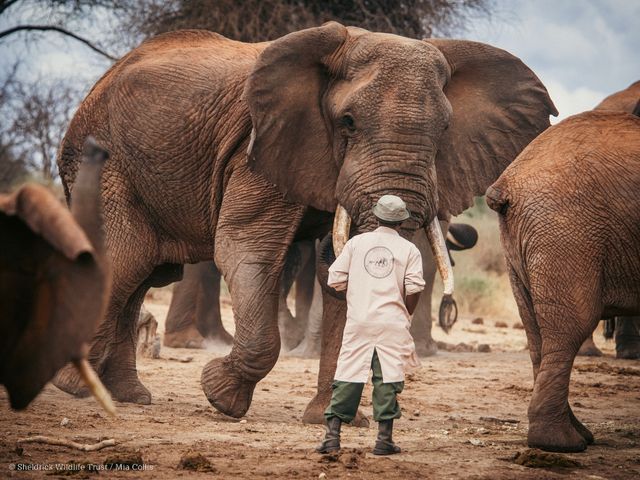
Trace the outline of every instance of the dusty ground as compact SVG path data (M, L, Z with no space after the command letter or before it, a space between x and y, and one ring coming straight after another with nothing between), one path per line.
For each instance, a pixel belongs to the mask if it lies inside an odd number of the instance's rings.
M566 468L530 468L513 463L514 456L526 450L526 412L532 381L524 331L513 327L514 319L501 328L485 317L483 326L462 318L448 338L437 328L436 338L451 343L490 344L492 353L460 353L444 352L423 361L423 366L408 382L400 400L405 414L397 423L395 439L404 448L401 455L378 459L370 453L376 430L345 427L343 435L343 453L338 456L319 456L312 451L322 435L323 427L303 425L300 419L307 401L313 396L318 361L282 357L270 375L257 386L249 414L241 421L225 417L210 407L199 386L201 367L217 353L163 348L160 360L140 359L139 375L154 396L152 406L118 404L118 419L108 418L92 399L75 399L49 385L25 412L10 412L5 392L0 392L0 478L43 477L71 474L72 478L172 478L186 476L205 478L320 478L358 478L640 478L640 362L615 360L611 344L595 339L605 350L606 358L577 360L572 382L571 401L577 414L596 435L596 443L585 453L564 456ZM34 435L49 435L91 444L105 438L115 438L117 446L86 453L64 447L27 443L16 449L16 440ZM146 304L162 324L169 299L168 290L155 291ZM51 468L68 462L81 471L56 471L18 472L9 468L24 468L19 464ZM366 389L361 408L370 413L370 390ZM232 331L230 311L225 307L225 322ZM144 467L129 467L117 471L115 465L128 463ZM89 472L90 467L102 469L97 473ZM187 364L176 360L192 358ZM565 460L576 460L578 467Z

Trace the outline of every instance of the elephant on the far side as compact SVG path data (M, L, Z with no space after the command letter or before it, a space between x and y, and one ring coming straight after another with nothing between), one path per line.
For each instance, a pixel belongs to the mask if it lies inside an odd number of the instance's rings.
M45 187L35 184L28 184L11 194L0 194L0 383L7 388L11 406L16 409L24 409L64 365L71 361L91 391L102 399L103 405L109 409L113 408L105 388L100 383L86 359L88 344L104 313L111 286L110 263L106 255L101 216L100 177L108 153L89 141L85 146L84 157L75 183L76 195L70 211Z
M165 346L176 348L204 348L208 342L231 346L234 337L227 331L222 323L220 302L221 284L221 274L213 261L184 265L183 279L175 284L166 322L163 342ZM294 242L288 251L281 279L278 315L282 344L285 350L290 350L300 343L305 332L312 299L315 274L315 252L312 241ZM295 281L295 315L287 307L286 299L293 286Z
M640 314L640 198L637 193L640 180L640 102L636 101L633 113L601 109L574 115L549 128L529 144L486 192L487 204L499 214L500 229L513 291L526 332L534 375L534 388L528 411L529 422L528 445L551 451L578 452L594 441L593 435L574 415L568 402L569 384L574 359L582 343L592 334L600 319Z

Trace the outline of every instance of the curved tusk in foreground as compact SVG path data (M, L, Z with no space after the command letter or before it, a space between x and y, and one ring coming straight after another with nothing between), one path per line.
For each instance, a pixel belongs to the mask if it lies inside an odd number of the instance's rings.
M72 361L84 382L86 383L90 391L99 403L110 415L115 416L116 414L116 410L110 395L91 366L86 358Z
M449 255L437 216L425 229L436 263L438 270L443 281L444 289L443 296L439 311L439 323L445 332L448 332L457 319L457 305L453 298L454 286L454 277Z
M351 219L345 208L338 204L336 210L333 224L332 239L333 248L336 258L340 255L345 245L349 239L349 235L351 223Z

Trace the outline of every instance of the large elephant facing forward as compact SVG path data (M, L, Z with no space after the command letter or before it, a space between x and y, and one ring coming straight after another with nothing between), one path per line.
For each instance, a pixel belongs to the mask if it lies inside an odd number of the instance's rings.
M531 139L546 128L554 108L544 87L524 64L508 53L483 44L450 40L421 41L345 27L333 22L269 42L253 44L236 42L207 31L181 31L158 36L124 56L99 80L79 108L62 143L58 165L68 195L73 199L72 185L78 162L80 140L88 129L113 152L104 174L103 193L108 246L113 262L114 288L105 318L94 339L89 358L116 400L149 404L151 395L138 378L135 361L135 321L147 288L177 280L182 264L214 259L229 286L236 326L233 348L226 357L213 359L202 371L201 385L212 406L237 418L248 410L256 383L272 369L280 350L277 317L280 279L286 253L292 241L316 238L329 231L334 210L345 220L336 231L336 239L349 236L345 212L351 218L351 234L373 227L372 203L382 194L396 194L405 200L413 216L403 235L432 224L438 210L457 214L471 203ZM55 383L66 392L80 393L76 378L67 370Z
M501 237L509 267L511 283L527 335L534 376L534 388L528 412L529 420L528 442L529 446L558 451L582 451L593 441L593 435L573 414L568 401L569 380L574 359L582 343L592 333L600 319L621 315L639 315L640 310L640 199L637 194L640 179L640 107L633 113L604 110L596 110L573 116L550 128L531 143L487 191L487 204L499 213Z

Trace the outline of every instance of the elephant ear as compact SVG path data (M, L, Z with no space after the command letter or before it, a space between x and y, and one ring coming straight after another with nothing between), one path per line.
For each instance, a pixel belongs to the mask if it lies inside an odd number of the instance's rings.
M332 157L332 144L322 110L322 96L331 77L327 63L328 58L338 50L347 38L347 28L337 23L331 22L319 27L295 32L275 41L263 51L247 81L244 96L249 108L253 126L252 136L248 154L248 161L251 169L260 173L279 188L288 200L314 207L321 210L332 211L335 207L334 192L339 170Z
M64 254L68 259L73 261L83 253L94 254L94 248L84 232L77 224L68 210L43 187L36 184L27 184L12 195L0 195L0 212L9 215L18 217L36 234L40 235L56 249Z
M443 90L453 109L449 128L442 134L436 159L438 182L439 210L457 215L472 205L473 196L483 195L486 190L525 147L532 140L549 126L549 115L558 113L544 86L534 73L519 59L505 51L482 43L457 40L431 39L425 40L439 49L450 66L451 76Z

